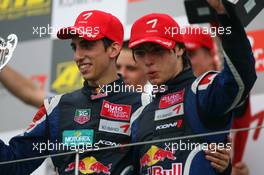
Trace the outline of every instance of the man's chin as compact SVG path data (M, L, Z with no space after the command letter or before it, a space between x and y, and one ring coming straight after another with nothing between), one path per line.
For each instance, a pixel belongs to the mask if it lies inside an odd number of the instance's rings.
M162 84L162 81L160 79L154 78L156 79L150 79L149 82L153 85L158 85Z
M90 74L82 74L83 79L87 81L94 81L95 80L95 76L94 76Z

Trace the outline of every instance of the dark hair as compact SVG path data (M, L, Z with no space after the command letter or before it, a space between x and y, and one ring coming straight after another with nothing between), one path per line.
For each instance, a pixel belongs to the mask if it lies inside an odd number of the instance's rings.
M101 39L103 42L103 43L105 50L106 51L109 46L110 48L110 46L114 41L106 37L105 37ZM120 53L120 51L118 55L117 55L115 59L116 59L116 62L118 57L119 57Z
M176 45L177 46L181 49L184 49L184 52L182 56L183 62L183 69L185 69L189 68L191 64L190 65L190 61L187 55L186 49L184 43L177 42ZM129 42L127 39L125 42L124 40L123 49L129 49L128 45L129 43ZM134 56L134 52L133 54L133 58L136 62L136 60ZM175 49L172 50L175 52ZM133 48L132 51L133 53Z
M107 50L107 49L114 41L108 38L105 37L103 38L102 39L104 46L105 50Z
M129 46L129 40L125 40L123 43L122 49L131 49L127 46Z
M189 68L191 64L190 65L190 61L187 55L187 53L184 43L179 43L181 42L175 44L181 49L184 49L184 52L182 56L183 64L183 69L185 69Z

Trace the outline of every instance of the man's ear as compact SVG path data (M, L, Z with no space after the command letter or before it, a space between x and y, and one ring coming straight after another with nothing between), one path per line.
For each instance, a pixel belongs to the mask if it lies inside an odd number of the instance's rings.
M176 44L175 50L176 52L175 53L177 57L181 57L185 51L185 49L183 48L179 48Z
M120 44L117 42L113 42L107 49L108 54L109 52L109 57L111 58L115 58L120 54L121 48Z

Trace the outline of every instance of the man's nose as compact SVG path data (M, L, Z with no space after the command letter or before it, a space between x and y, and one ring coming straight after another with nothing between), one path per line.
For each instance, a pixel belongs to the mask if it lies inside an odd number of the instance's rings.
M78 62L79 61L84 58L84 50L81 49L77 47L74 53L74 61Z
M118 73L120 73L124 79L126 76L126 69L123 67L121 67L118 71Z
M149 54L147 54L144 59L144 62L147 67L149 67L154 64L154 60L153 56L152 56Z

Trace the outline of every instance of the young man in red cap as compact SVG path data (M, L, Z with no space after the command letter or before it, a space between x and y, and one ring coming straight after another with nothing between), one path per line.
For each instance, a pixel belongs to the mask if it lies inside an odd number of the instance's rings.
M84 11L77 17L74 26L61 29L56 36L61 39L72 39L71 45L74 52L74 59L85 81L82 89L66 94L57 96L44 101L44 105L40 107L32 122L28 128L22 135L12 138L7 146L0 140L0 162L31 157L35 157L69 151L81 150L109 146L113 146L130 142L130 116L144 103L142 94L130 92L121 87L124 85L123 80L118 77L115 63L122 47L123 37L123 27L120 21L114 15L96 10L91 11ZM79 158L73 154L65 156L52 157L53 163L58 170L59 174L73 174L74 172L78 174L126 174L129 170L132 163L130 149L114 149L110 151L91 152L80 154ZM4 165L0 165L1 174L9 175L22 174L29 174L37 168L43 161L43 159L28 161Z
M166 92L156 92L154 100L148 105L140 109L141 113L139 117L135 117L132 124L132 137L134 142L152 141L160 139L199 134L230 129L233 110L236 106L245 100L256 80L255 64L252 52L244 30L236 19L232 17L228 17L220 0L208 0L211 6L217 11L219 20L223 27L232 27L232 32L229 36L222 35L222 44L225 51L225 62L224 69L219 73L209 72L196 79L187 63L184 47L182 43L184 43L179 26L170 16L163 14L149 14L137 20L133 25L131 31L130 48L132 48L135 59L145 64L148 78L151 83L155 85L160 85L164 84L168 87ZM224 150L227 134L214 135L203 137L197 137L172 141L155 143L137 146L135 150L135 160L138 164L135 167L137 174L160 175L158 174L189 175L214 175L218 173L213 168L205 157L203 149L208 149L209 144L215 143L215 148L220 145Z

